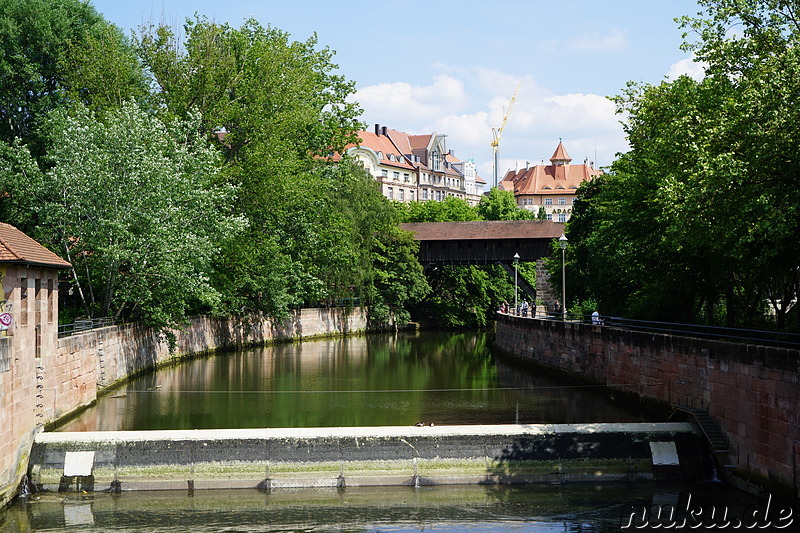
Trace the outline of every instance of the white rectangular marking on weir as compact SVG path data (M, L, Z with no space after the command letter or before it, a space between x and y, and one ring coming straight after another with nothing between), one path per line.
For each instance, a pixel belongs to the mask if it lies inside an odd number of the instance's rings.
M677 454L675 443L670 441L671 442L649 442L652 455L653 465L657 466L670 465L679 465L679 458Z
M69 451L65 453L64 466L64 476L70 477L75 476L88 476L92 474L95 452L93 451L81 451L77 452Z

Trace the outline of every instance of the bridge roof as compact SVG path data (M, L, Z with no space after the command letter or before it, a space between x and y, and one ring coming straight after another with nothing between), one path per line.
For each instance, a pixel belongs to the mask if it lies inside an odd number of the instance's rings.
M409 223L399 225L402 229L413 232L415 239L419 241L440 240L490 240L513 239L551 239L560 237L564 232L564 223L542 220L519 220L517 221L487 221L453 222Z

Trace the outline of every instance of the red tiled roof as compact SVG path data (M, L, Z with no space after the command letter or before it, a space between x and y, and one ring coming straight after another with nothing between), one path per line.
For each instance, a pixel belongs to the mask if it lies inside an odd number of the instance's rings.
M415 168L403 155L394 144L390 138L384 135L380 135L367 131L358 131L357 133L360 140L359 146L368 148L376 152L381 152L383 155L383 159L379 160L379 164L389 166L411 169ZM337 161L341 159L341 154L334 154L332 160ZM395 155L395 162L389 159L389 154ZM354 148L356 144L349 144L346 149Z
M13 226L4 223L0 223L0 262L26 263L50 266L58 268L69 268L71 265L49 250Z
M412 223L401 224L400 228L413 233L416 240L476 240L499 239L520 239L543 238L550 239L557 238L564 233L564 223L555 222L546 220L519 220L515 221L486 221L452 222Z
M551 162L558 161L565 161L569 162L573 160L568 155L562 142L560 141L553 155L550 159Z
M575 194L576 189L585 181L591 180L598 176L602 175L602 171L593 168L589 165L552 164L550 165L538 165L508 172L499 185L501 189L513 191L515 195L525 195L542 194L546 195ZM561 141L551 161L567 160L571 161Z

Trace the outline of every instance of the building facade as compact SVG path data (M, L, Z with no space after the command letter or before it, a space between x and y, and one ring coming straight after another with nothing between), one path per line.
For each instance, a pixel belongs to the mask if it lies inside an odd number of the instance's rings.
M14 227L0 222L0 508L13 496L27 468L28 455L35 433L42 427L44 406L51 398L50 393L65 385L62 380L45 381L44 376L57 354L58 316L58 269L70 268L69 264Z
M478 176L474 162L470 160L463 161L456 157L453 151L446 148L446 135L434 133L425 135L411 135L376 124L373 131L358 131L359 144L347 147L346 153L361 163L381 185L382 193L389 199L403 202L435 200L442 201L450 197L462 198L474 206L479 202L486 182Z
M602 171L596 169L587 161L580 165L573 165L562 142L560 142L550 160L551 164L530 166L518 170L508 171L498 186L504 190L513 191L518 207L538 212L543 208L547 219L557 222L567 222L571 216L578 188L583 182L592 180L596 177L602 175Z

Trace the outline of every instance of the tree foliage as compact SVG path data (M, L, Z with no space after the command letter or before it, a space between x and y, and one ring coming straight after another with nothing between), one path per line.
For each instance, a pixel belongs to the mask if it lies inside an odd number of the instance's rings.
M138 61L129 44L118 29L104 20L90 4L81 0L0 0L0 116L0 139L8 143L19 137L30 146L36 156L42 153L36 138L37 124L50 111L80 101L96 110L112 105L117 107L130 98L143 98L145 94L144 76Z
M231 186L215 185L219 155L198 135L196 122L163 123L145 113L131 102L102 119L83 107L71 112L53 111L46 122L46 164L39 166L25 146L18 143L6 151L0 175L14 221L22 225L33 211L38 216L34 236L51 246L72 264L72 282L87 316L123 316L142 319L160 327L180 324L189 311L215 308L220 296L209 282L210 265L221 246L243 223L225 213L235 191Z
M684 46L707 64L705 77L700 82L685 77L655 85L631 85L614 101L627 116L625 127L631 149L614 163L609 176L583 187L567 232L570 242L569 278L576 298L596 298L608 313L662 319L763 327L768 304L779 328L798 327L797 295L800 266L800 163L795 151L800 141L800 50L798 43L797 7L791 2L747 0L703 0L704 18L684 18L681 23L700 39Z

